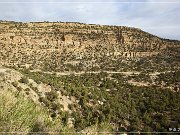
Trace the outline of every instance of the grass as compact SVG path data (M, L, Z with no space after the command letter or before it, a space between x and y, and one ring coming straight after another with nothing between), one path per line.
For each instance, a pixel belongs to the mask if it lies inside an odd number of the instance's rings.
M60 119L56 118L52 119L46 110L45 110L31 101L27 99L25 99L22 95L18 95L13 93L10 91L1 91L0 94L0 132L24 132L24 134L28 134L30 132L66 132L71 131L69 132L73 131L67 128L69 127L64 127L61 123Z

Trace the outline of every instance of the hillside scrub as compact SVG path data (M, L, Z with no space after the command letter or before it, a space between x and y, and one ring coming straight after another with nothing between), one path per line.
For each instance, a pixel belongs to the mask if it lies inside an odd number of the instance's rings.
M178 92L170 91L170 89L166 89L155 86L134 86L127 83L125 78L121 76L116 75L110 76L114 78L110 80L108 74L101 73L99 74L86 74L78 76L71 75L69 76L56 76L38 72L39 73L34 73L27 71L21 71L24 75L37 81L41 80L43 83L47 83L53 87L58 89L56 91L66 92L66 95L71 96L75 96L79 101L73 110L72 116L75 120L74 127L77 131L81 131L87 127L92 126L97 124L100 125L105 122L111 124L113 131L153 131L162 131L167 132L170 126L171 127L179 126L179 121L180 117L179 112L180 100L180 93Z
M66 131L66 133L69 129L61 125L61 121L60 120L56 118L52 119L46 110L45 110L31 101L27 99L25 99L22 95L18 95L13 93L9 91L2 91L0 95L0 132L22 132L25 134L32 132L61 132Z

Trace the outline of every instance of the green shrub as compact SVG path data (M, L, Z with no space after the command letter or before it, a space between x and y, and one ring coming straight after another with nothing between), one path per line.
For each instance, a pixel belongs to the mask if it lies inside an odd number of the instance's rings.
M27 78L26 77L22 77L19 81L21 83L28 84L29 82Z
M145 87L141 86L133 86L127 83L128 78L120 74L113 74L110 79L109 75L104 73L96 74L91 74L87 73L82 75L76 76L71 75L69 76L62 76L58 77L56 76L43 73L28 73L28 77L37 80L41 80L42 82L50 85L58 90L61 88L62 95L67 95L75 97L76 101L80 102L76 104L67 106L72 110L74 110L71 115L75 120L75 124L74 126L78 132L79 131L84 130L87 126L91 126L95 124L109 123L113 123L115 127L119 130L128 131L166 131L167 128L172 121L179 123L180 116L178 112L178 108L179 104L180 94L173 92L168 89L162 89L156 86L149 86ZM55 111L57 107L56 104L57 93L54 89L50 92L46 93L47 98L43 99L46 105L53 112L52 107ZM148 80L148 75L141 74L140 76L134 76L141 80L142 78ZM172 73L170 83L174 82L178 82L178 73L175 81L173 75ZM157 116L157 114L167 115L165 118ZM68 120L63 115L63 120L65 124ZM159 76L159 81L161 82L163 78ZM120 125L125 125L127 129L121 127ZM104 103L99 105L98 100ZM164 79L169 80L169 77L164 77ZM112 90L106 91L104 90L108 88ZM145 128L143 129L141 128L142 124ZM100 88L98 84L102 84ZM155 120L155 124L153 124L153 120ZM123 121L128 121L128 123Z
M12 82L12 84L15 88L16 87L18 86L18 82Z
M46 98L44 97L40 97L39 100L40 102L45 103L43 104L47 107L50 107L51 106L51 102Z
M46 93L46 96L48 100L52 102L53 101L56 99L57 99L58 95L56 91L55 90L51 90L51 91Z
M30 91L30 88L26 88L25 91L28 92Z
M36 87L30 87L36 92L38 92L38 88Z
M48 113L42 108L38 106L31 101L26 99L21 95L20 95L16 97L15 96L12 92L7 92L7 91L0 94L0 110L1 108L0 115L0 132L24 132L29 133L27 132L32 132L36 131L37 132L42 131L40 132L47 131L45 132L54 131L61 131L64 129L61 124L61 123L62 122L57 119L56 118L53 122L51 119ZM41 122L38 121L41 120Z
M68 104L68 108L71 110L74 110L74 104Z
M67 125L69 116L68 113L64 113L64 116L62 117L62 121L64 125Z
M30 94L29 91L24 92L27 94L25 95L29 95Z
M51 109L55 111L60 111L62 107L62 105L58 103L52 102L51 105Z
M19 91L22 91L22 88L21 87L17 87L18 92Z

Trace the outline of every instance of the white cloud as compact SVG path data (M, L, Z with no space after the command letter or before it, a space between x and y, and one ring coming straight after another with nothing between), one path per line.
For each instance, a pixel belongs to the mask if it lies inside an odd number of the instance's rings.
M30 21L63 21L91 23L97 24L120 25L138 27L153 34L166 38L180 39L180 1L176 0L171 1L165 0L161 0L157 1L153 0L138 0L139 3L135 3L135 1L131 0L128 1L122 0L125 3L121 3L117 0L85 0L87 1L79 0L65 0L61 1L55 0L46 0L46 2L43 0L30 0L26 1L20 0L10 0L14 3L6 3L9 1L5 1L1 0L0 3L0 20L10 20L27 22Z

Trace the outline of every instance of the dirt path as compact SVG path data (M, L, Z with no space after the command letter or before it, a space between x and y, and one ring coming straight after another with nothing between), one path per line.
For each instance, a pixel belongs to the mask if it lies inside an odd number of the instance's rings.
M149 86L150 84L146 82L139 82L131 80L129 80L128 83L129 83L136 86Z
M69 71L65 72L48 72L50 71L47 72L39 70L32 70L29 72L42 72L48 74L54 74L62 76L65 75L74 75L72 74L77 75L79 75L87 73L98 74L102 72L108 73L111 74L119 74L130 75L134 74L137 75L141 73L137 71L129 71L125 72L117 71L92 71L84 72L86 71L76 72L72 71L68 72Z

